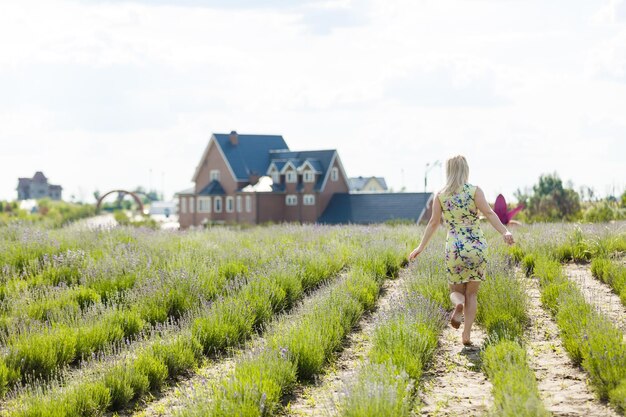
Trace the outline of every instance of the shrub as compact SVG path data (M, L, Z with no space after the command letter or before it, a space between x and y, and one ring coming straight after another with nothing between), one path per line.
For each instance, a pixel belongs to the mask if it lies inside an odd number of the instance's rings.
M152 390L161 388L168 376L168 368L163 361L156 358L151 352L147 351L142 353L133 365L134 371L147 376L149 383L149 388Z
M6 365L3 361L0 361L0 396L4 394L5 393L10 381L9 380L10 375L9 374L10 372Z
M101 298L102 302L106 302L114 298L117 294L132 288L135 284L137 277L135 273L125 273L112 277L105 277L90 284L89 287L96 291Z
M622 381L626 379L626 344L623 340L623 334L620 330L613 326L603 317L597 317L597 313L593 311L591 319L587 320L588 325L586 326L581 348L583 359L582 367L588 371L592 385L600 398L604 400L609 399L609 393L618 387Z
M122 340L124 337L124 332L121 326L107 323L97 323L91 326L86 326L79 328L77 332L76 355L76 359L83 359L102 349L106 345L113 342Z
M213 305L208 315L195 320L192 330L193 337L202 345L203 349L206 354L212 354L222 350L228 346L232 346L248 337L252 331L255 320L254 313L249 305L245 300L238 298L229 298L224 300L220 300Z
M526 254L522 259L522 267L525 274L528 277L533 275L535 266L535 256L532 254Z
M194 416L218 416L222 417L241 416L253 416L272 415L278 406L282 395L291 389L296 380L296 365L283 353L272 350L261 351L256 357L239 362L232 377L226 379L214 389L214 403L194 408L188 408L181 412L181 416L189 417Z
M94 290L90 288L86 288L81 286L75 289L74 298L76 302L77 302L81 309L84 309L89 306L96 303L100 302L100 295Z
M194 338L188 337L179 337L172 342L166 343L158 343L152 347L152 351L156 359L165 364L167 368L169 377L174 377L194 368L199 363L202 353L202 348Z
M103 410L105 410L111 405L111 393L104 382L89 382L80 385L80 387L74 388L69 397L67 415L84 416L99 416L103 415Z
M357 381L350 386L344 401L341 405L341 416L346 417L407 417L411 415L412 403L412 396L406 393L413 390L413 384L408 375L389 362L374 364L367 364L360 372Z
M591 271L593 275L611 287L615 293L619 295L624 305L626 305L626 267L619 265L618 262L612 261L606 258L600 258L594 258L591 264Z
M389 362L406 372L408 376L416 380L420 380L423 369L433 353L437 345L438 333L425 323L413 323L409 318L399 317L387 324L377 329L374 338L374 344L369 356L373 363L384 363Z
M624 343L622 332L587 303L577 287L563 276L559 264L554 261L542 259L536 271L541 278L542 299L556 316L556 321L561 333L562 343L575 364L580 364L588 372L592 386L601 399L609 399L613 391L615 396L619 395L621 381L626 378L626 343ZM595 274L604 274L607 267L606 261L596 261L594 269ZM618 405L620 400L614 400Z
M139 372L135 369L124 365L119 365L107 372L104 378L104 384L110 392L111 397L110 402L110 410L114 411L122 409L132 400L148 392L150 385L148 376Z
M523 284L517 281L511 271L507 272L503 265L499 267L489 267L493 270L481 286L478 296L478 305L477 320L485 325L489 337L498 340L502 338L510 340L517 340L521 338L524 326L528 323L528 317L526 311L527 302Z
M606 201L603 201L591 204L584 212L583 219L586 222L596 223L601 222L608 222L614 220L621 220L626 218L626 210L619 207L617 203Z
M527 364L526 352L518 343L511 341L502 341L496 344L488 345L483 354L483 366L488 377L493 384L494 406L494 414L500 416L507 416L514 417L523 416L534 417L551 415L545 409L538 393L537 385L534 374Z
M18 371L24 381L30 376L45 378L49 378L59 366L67 364L73 360L75 356L77 339L76 334L73 330L65 327L57 327L38 333L25 335L10 344L9 351L5 359L7 367Z
M139 313L133 310L117 310L110 320L111 325L115 325L120 326L123 332L125 337L129 337L133 336L137 334L142 330L144 326L144 322L140 316Z
M609 392L609 400L612 405L619 411L623 413L626 411L626 379L623 379L617 387L613 389Z
M524 250L518 245L514 245L509 248L509 254L514 261L515 263L519 264L522 260L524 258L525 254Z

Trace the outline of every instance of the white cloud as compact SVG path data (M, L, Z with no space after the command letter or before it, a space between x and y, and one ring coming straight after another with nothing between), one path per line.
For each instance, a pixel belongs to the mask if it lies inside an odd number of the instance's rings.
M502 191L509 199L516 188L533 184L541 173L557 171L566 180L593 186L602 193L609 184L624 186L624 135L626 99L624 18L620 20L624 2L570 2L473 1L417 2L412 0L225 2L215 0L74 2L32 0L0 4L0 37L13 41L0 43L0 118L0 198L14 198L17 179L43 169L51 181L66 186L66 196L119 187L147 186L152 168L152 185L160 188L162 171L167 194L186 187L212 130L283 134L292 149L337 148L350 175L383 175L395 189L422 190L425 164L456 153L466 153L472 165L472 178L492 197ZM431 172L429 183L436 187L443 177L438 169Z

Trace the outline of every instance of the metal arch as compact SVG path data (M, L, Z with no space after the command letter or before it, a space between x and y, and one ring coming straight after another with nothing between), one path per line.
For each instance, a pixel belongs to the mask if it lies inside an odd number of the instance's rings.
M109 195L114 194L112 193L125 194L129 194L134 199L138 206L141 213L145 212L144 211L144 207L142 202L137 193L125 190L112 190L99 197L99 198L96 205L96 212L99 212L103 199Z

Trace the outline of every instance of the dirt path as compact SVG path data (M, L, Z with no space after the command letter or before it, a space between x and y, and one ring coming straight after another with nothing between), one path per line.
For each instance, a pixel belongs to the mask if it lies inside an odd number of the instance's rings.
M384 281L375 311L364 315L352 333L347 337L344 348L338 357L314 383L296 388L285 410L285 415L296 417L310 416L315 417L337 415L337 405L345 394L345 382L356 376L362 361L370 350L372 336L380 316L390 310L403 290L407 275L411 273L409 269L402 269L397 279Z
M587 376L580 368L573 365L562 345L559 335L558 328L547 311L541 307L538 283L536 279L519 278L525 283L529 297L529 316L531 321L530 328L527 332L527 349L529 356L529 364L537 379L539 391L546 407L554 416L567 417L579 416L592 417L617 417L616 413L611 409L597 400L589 388L587 381Z
M620 300L619 296L614 293L608 285L593 277L591 273L589 265L568 264L563 267L569 279L577 283L587 302L594 306L604 315L611 320L626 334L626 309Z
M461 344L461 329L455 330L449 326L445 328L439 342L439 349L435 352L433 364L423 377L423 387L420 391L419 396L423 404L418 411L419 416L479 416L485 414L491 404L491 384L481 369L480 348L486 335L482 329L475 325L472 329L472 339L474 346L467 348Z

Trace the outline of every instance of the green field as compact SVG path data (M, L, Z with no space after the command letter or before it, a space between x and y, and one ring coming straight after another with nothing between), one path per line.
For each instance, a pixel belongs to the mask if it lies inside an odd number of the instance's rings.
M444 233L439 231L428 249L414 264L406 265L406 256L419 241L423 228L415 226L330 227L282 225L245 229L215 228L204 231L170 232L131 228L92 231L63 229L47 230L23 225L0 227L0 360L1 412L5 415L32 416L94 416L117 412L125 415L242 416L299 415L298 406L315 410L321 400L302 394L326 389L324 375L348 376L335 391L340 399L321 415L364 416L418 416L424 404L424 385L442 352L449 306L443 257ZM551 415L552 404L535 372L537 362L528 355L533 346L528 282L536 284L541 294L541 307L559 329L559 341L565 350L562 365L580 370L586 379L582 385L594 397L592 406L623 413L626 406L626 346L623 328L584 295L584 290L564 272L563 264L577 262L590 270L595 282L626 304L626 225L617 223L605 225L539 224L514 230L519 245L509 248L488 230L489 251L488 280L480 287L477 325L486 335L479 346L480 365L471 371L483 373L491 384L486 414L513 416ZM348 366L336 367L352 349L350 340L359 335L366 346ZM391 300L390 282L399 283L397 294ZM440 405L442 416L453 400ZM360 325L364 319L373 322L371 329ZM177 407L156 406L162 400ZM448 388L436 386L435 395Z

